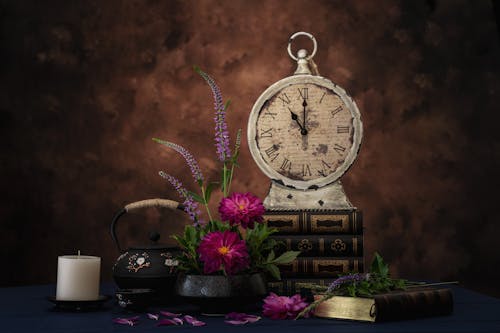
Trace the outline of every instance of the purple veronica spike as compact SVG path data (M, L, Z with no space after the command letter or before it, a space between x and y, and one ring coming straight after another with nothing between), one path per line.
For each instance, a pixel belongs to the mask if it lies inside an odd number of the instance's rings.
M229 145L229 137L226 120L225 119L226 114L226 110L224 105L222 95L218 86L212 78L207 74L198 68L197 67L197 72L203 77L210 87L212 91L214 100L214 108L216 112L214 119L215 121L215 137L217 152L220 161L224 162L231 157L231 151Z
M177 191L182 198L185 198L183 203L185 211L193 221L195 225L203 224L202 220L198 218L201 212L198 208L198 204L194 200L193 198L183 186L181 182L176 178L160 170L159 174L160 176L170 182L170 183Z
M154 141L161 144L173 149L182 155L186 161L191 171L192 175L196 182L203 182L203 176L200 168L197 162L193 156L188 150L181 146L177 144L171 142L158 139L154 138Z
M347 283L356 282L362 281L367 279L368 275L360 273L355 273L357 274L351 274L340 277L333 281L329 286L327 290L328 294L329 293L340 287L342 285Z

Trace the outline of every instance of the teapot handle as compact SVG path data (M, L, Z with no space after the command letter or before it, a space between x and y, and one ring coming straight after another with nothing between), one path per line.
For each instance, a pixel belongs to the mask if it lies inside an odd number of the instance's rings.
M129 212L144 208L155 207L160 207L172 209L177 209L184 210L184 206L178 202L172 200L164 199L149 199L135 202L128 204L114 215L111 225L111 234L112 238L118 249L121 254L122 250L116 235L116 224L120 217L126 213Z

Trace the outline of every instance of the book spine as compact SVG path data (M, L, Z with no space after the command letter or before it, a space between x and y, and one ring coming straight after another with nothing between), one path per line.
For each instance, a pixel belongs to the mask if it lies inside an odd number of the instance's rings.
M361 211L353 210L333 210L311 211L298 211L267 211L264 215L264 221L269 227L276 228L280 234L362 234L363 230L363 216Z
M418 291L410 290L376 295L372 298L337 296L319 304L315 310L315 316L320 317L327 318L348 319L362 321L376 322L400 320L442 315L450 315L453 311L453 296L450 289L427 289ZM314 295L315 300L321 298L321 295Z
M431 289L427 290L410 291L393 294L376 295L374 298L376 306L376 321L387 321L419 318L432 316L447 315L453 313L453 296L450 289Z
M362 257L348 258L316 257L299 257L288 264L278 265L282 277L291 277L300 278L304 277L309 278L317 278L321 277L326 278L335 278L339 276L339 274L343 274L351 272L363 272L364 266Z
M286 251L301 251L300 257L315 257L319 256L330 257L358 257L363 255L363 235L274 235L269 238L276 240L279 244L276 248L276 254L279 255Z

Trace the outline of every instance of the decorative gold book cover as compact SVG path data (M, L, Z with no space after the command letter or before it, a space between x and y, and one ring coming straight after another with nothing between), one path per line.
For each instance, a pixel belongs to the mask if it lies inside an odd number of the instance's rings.
M450 289L432 289L423 289L403 291L377 295L371 298L336 296L320 304L315 310L314 315L321 318L343 319L372 322L389 321L433 316L448 315L453 312L453 296ZM322 297L320 295L315 295L316 300Z
M277 228L280 234L362 234L363 226L362 212L355 210L289 210L287 211L266 211L264 218L265 223L270 227Z
M340 234L338 235L274 235L270 237L281 243L279 244L276 250L277 255L286 251L301 251L300 257L357 257L363 255L363 235L346 235Z
M363 272L364 266L362 257L348 258L315 257L314 257L299 257L289 264L278 265L282 276L285 277L320 277L333 278L337 277L341 274L352 272Z

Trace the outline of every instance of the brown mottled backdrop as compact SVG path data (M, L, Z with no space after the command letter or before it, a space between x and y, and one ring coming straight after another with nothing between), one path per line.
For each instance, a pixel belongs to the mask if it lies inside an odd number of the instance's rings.
M226 98L233 101L227 120L233 133L240 127L246 130L247 119L254 101L268 85L292 73L295 66L286 53L287 38L296 31L313 32L320 46L315 60L322 74L346 88L357 102L362 113L365 134L359 157L343 181L350 200L365 212L367 260L377 250L391 263L395 275L409 278L459 280L465 286L499 295L500 268L498 190L500 183L500 75L498 4L488 1L242 1L118 1L1 1L0 60L1 229L0 238L2 263L0 286L55 282L57 256L78 251L103 257L103 280L110 280L110 268L118 254L107 230L114 212L127 203L151 197L177 198L176 192L157 175L162 169L180 178L187 186L195 188L182 158L151 141L155 136L182 144L196 155L208 179L218 177L213 143L212 100L208 87L191 69L196 63L217 80ZM119 226L119 237L129 244L146 243L148 231L159 227L165 240L189 221L181 213L153 210L124 217ZM269 182L252 161L245 141L233 190L254 192L264 198Z

